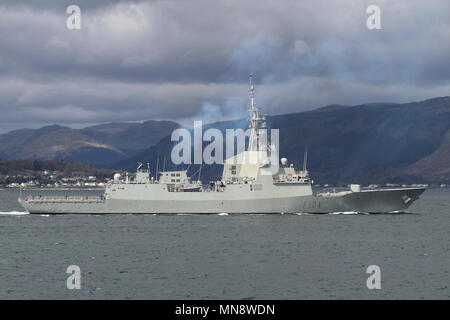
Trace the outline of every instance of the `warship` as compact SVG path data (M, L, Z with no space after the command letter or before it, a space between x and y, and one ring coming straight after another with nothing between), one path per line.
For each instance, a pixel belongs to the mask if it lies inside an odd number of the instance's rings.
M315 192L306 164L307 160L307 153L305 153L302 170L297 170L284 158L273 157L276 151L271 143L265 148L261 148L262 131L266 128L266 118L262 116L255 102L254 85L250 82L249 125L249 139L243 151L224 160L221 180L211 182L205 186L199 181L192 181L186 170L156 172L156 178L152 177L149 169L140 164L135 174L131 176L116 174L106 187L102 196L19 196L18 202L31 214L225 214L314 213L356 212L363 213L403 212L424 192L425 188L362 189L358 184L351 185L349 190L338 192ZM277 161L276 172L268 169L273 161Z

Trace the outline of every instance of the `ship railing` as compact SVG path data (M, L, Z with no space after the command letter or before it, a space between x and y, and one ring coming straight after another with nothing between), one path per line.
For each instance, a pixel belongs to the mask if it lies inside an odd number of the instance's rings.
M224 187L220 187L216 188L217 187L213 187L207 186L209 187L205 188L203 192L211 192L215 193L220 192L224 192L225 190L225 188Z
M343 191L339 192L335 192L317 193L316 196L319 197L336 197L352 193L351 191Z
M126 180L122 180L118 181L111 181L110 184L157 184L161 183L157 180L151 180L143 182L138 182L134 180L124 181Z
M104 202L105 198L104 196L28 196L23 198L24 201L37 203L44 202L64 203L65 202L71 203L84 202L90 202L95 203Z

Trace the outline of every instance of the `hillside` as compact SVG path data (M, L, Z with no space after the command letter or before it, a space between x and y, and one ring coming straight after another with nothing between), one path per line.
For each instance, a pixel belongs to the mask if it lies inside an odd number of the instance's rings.
M88 127L81 130L82 133L91 138L106 144L111 145L123 151L129 151L134 153L137 150L141 151L147 147L154 145L159 142L162 138L170 133L180 125L170 121L158 121L148 120L141 123L111 123Z
M104 124L81 129L73 129L56 125L48 126L38 129L21 129L0 135L0 158L9 159L22 159L55 160L62 159L70 161L83 162L97 166L100 166L123 159L135 154L156 143L179 125L168 121L146 121L142 123L116 123Z
M449 178L450 176L450 131L448 131L437 150L425 157L401 169L398 173L399 174L415 176L424 176L425 172L427 180L432 181L450 182Z

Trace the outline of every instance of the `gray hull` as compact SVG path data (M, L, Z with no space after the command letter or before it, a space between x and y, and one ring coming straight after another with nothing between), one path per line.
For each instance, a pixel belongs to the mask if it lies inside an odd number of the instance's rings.
M425 188L405 188L401 189L377 190L367 190L360 192L351 192L340 195L327 196L322 195L295 196L272 198L244 199L222 199L216 195L201 192L197 193L190 193L189 197L171 200L162 199L142 200L108 199L97 198L79 199L69 199L59 198L52 201L47 199L20 199L19 201L28 212L35 214L183 214L205 214L234 213L254 214L275 213L302 213L359 212L380 213L406 210L424 192Z

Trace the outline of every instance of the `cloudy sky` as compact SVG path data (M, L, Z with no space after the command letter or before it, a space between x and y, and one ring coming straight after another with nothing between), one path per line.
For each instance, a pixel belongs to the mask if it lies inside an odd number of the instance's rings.
M307 110L335 103L349 105L370 102L406 102L450 95L450 1L446 0L368 0L151 0L147 1L65 0L0 0L0 132L26 127L34 128L54 123L74 127L113 121L141 121L147 119L170 119L186 123L194 119L217 120L243 116L246 108L248 73L254 73L257 85L257 102L266 114L277 114ZM81 30L69 30L66 26L66 7L75 3L81 7ZM373 3L381 8L381 30L368 30L366 8Z

